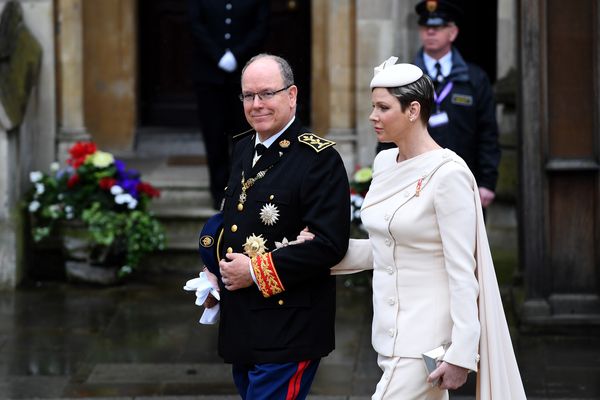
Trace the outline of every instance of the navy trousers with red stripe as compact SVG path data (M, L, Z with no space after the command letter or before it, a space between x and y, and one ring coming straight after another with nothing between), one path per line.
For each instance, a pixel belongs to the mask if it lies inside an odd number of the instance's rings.
M321 359L304 361L279 364L272 363L251 365L247 365L233 364L232 369L234 382L243 400L301 400L306 399Z

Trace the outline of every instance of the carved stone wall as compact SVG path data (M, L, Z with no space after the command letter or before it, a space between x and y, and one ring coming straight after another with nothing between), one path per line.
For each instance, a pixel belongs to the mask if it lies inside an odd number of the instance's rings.
M13 287L18 283L23 274L23 222L21 210L18 202L29 186L28 179L28 171L47 168L54 158L55 128L54 45L53 4L52 0L22 0L17 3L0 0L0 13L6 9L13 13L12 7L18 6L20 10L13 15L22 19L17 23L3 24L4 28L0 27L4 34L13 35L11 39L1 45L0 70L0 96L4 117L0 127L0 288Z

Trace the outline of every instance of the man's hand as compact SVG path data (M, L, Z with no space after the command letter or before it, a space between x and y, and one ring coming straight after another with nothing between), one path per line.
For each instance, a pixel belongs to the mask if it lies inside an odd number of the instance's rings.
M495 197L495 193L492 191L484 187L479 187L479 192L481 203L483 208L487 208L493 201Z
M226 259L224 259L219 262L220 272L222 277L221 279L227 290L232 291L248 287L254 284L249 268L250 264L250 258L240 253L230 253L226 255Z
M230 50L227 50L221 58L218 64L219 68L227 72L233 72L237 67L237 62L234 55L233 54Z
M439 389L448 389L453 390L459 388L467 381L468 369L445 362L443 362L427 377L427 382L431 383L440 377L440 382Z

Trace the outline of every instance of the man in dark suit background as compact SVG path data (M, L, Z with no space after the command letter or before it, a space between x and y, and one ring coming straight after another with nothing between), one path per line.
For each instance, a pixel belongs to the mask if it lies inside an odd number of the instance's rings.
M189 15L193 40L195 45L193 61L193 77L197 99L198 119L205 143L209 172L210 190L215 210L220 207L224 188L228 180L230 149L230 136L243 132L249 128L243 117L243 110L238 99L241 68L249 58L260 51L268 30L269 2L262 0L232 0L222 1L200 0L188 0Z
M345 256L349 238L349 188L347 174L340 156L333 147L335 143L308 132L296 117L297 89L290 65L280 57L262 54L251 59L242 72L242 100L246 118L256 132L238 141L234 148L231 174L225 194L220 269L220 311L218 351L227 363L231 363L235 383L242 399L303 399L307 396L321 358L334 350L335 280L329 270ZM297 236L306 227L317 237L304 243L293 243Z
M462 10L450 0L430 0L417 3L415 10L419 16L420 35L422 46L414 62L418 66L433 79L436 86L436 109L429 122L429 132L439 145L451 149L464 159L476 178L482 205L485 209L494 200L501 152L498 141L498 131L493 93L488 77L481 68L473 64L465 62L460 53L453 45L459 31L457 23L462 14Z
M422 46L413 62L432 78L436 88L435 108L428 125L428 130L433 139L441 146L452 150L464 159L476 178L482 206L487 207L494 201L501 152L498 140L498 131L494 98L490 82L485 72L475 64L467 63L453 43L459 34L458 23L463 11L455 2L447 0L423 0L414 7L418 16L419 33ZM388 148L389 144L379 144L377 149Z

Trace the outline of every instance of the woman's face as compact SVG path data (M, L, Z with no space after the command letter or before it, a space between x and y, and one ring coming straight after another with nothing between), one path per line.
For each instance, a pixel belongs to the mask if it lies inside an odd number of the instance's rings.
M408 107L403 113L399 100L395 97L385 88L375 88L372 92L372 111L369 118L373 125L377 137L380 142L396 142L403 134L410 125L409 118L409 111Z

